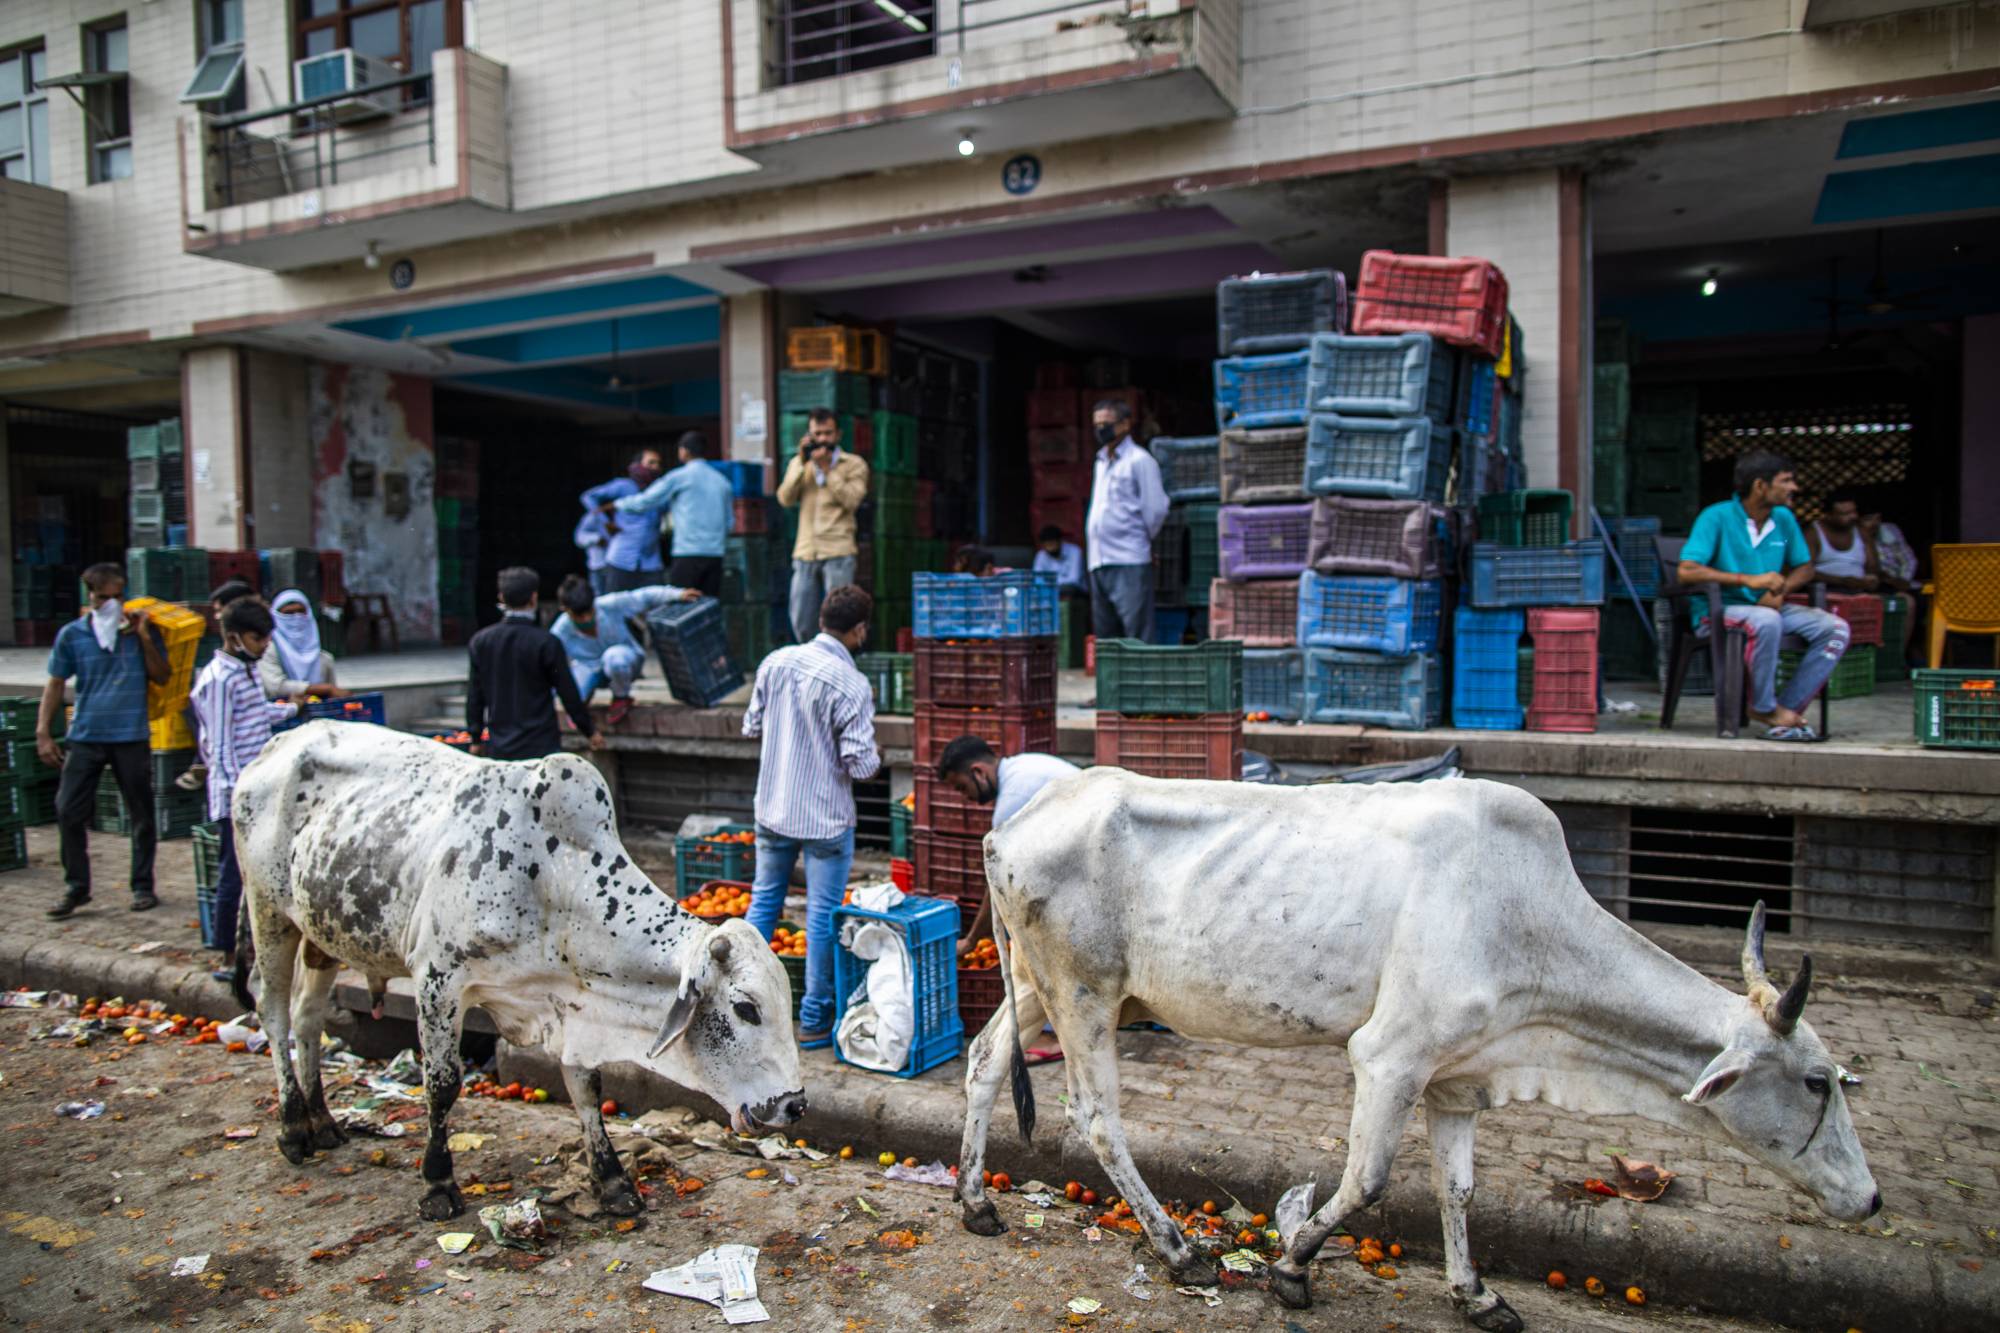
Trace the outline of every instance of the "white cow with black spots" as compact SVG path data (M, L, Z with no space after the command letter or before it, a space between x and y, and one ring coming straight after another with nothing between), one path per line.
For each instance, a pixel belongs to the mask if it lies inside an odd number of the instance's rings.
M275 738L246 771L233 796L234 825L261 984L257 1005L276 1065L283 1126L278 1145L292 1163L345 1140L326 1107L320 1081L319 1042L337 970L343 963L373 978L414 978L429 1123L421 1215L436 1221L464 1212L446 1143L446 1117L460 1090L459 1043L465 1011L480 1006L508 1041L554 1053L583 1126L599 1198L613 1214L636 1215L644 1206L611 1147L600 1116L600 1066L637 1063L721 1103L736 1130L788 1125L805 1113L787 977L766 943L743 921L710 926L689 915L631 864L617 836L610 793L594 766L568 754L520 763L478 759L427 739L364 724L313 722ZM302 951L306 976L294 984Z
M1474 780L1287 788L1227 782L1162 781L1102 767L1050 785L984 844L1008 999L969 1052L968 1113L957 1188L967 1229L990 1236L1002 1226L980 1183L985 1137L998 1087L1011 1064L1023 1132L1032 1132L1033 1108L1013 1005L1026 983L1033 1032L1045 1009L1066 1050L1069 1116L1179 1282L1207 1285L1215 1273L1162 1211L1135 1170L1120 1117L1115 1032L1121 1014L1141 1009L1186 1037L1265 1047L1345 1045L1356 1079L1348 1155L1337 1192L1309 1218L1311 1188L1293 1191L1278 1209L1287 1254L1273 1267L1273 1288L1288 1306L1309 1304L1308 1265L1338 1225L1380 1198L1412 1108L1424 1102L1452 1297L1481 1329L1521 1328L1504 1299L1482 1286L1467 1249L1466 1209L1473 1190L1473 1126L1478 1111L1534 1099L1584 1114L1635 1114L1723 1139L1813 1196L1832 1217L1857 1222L1881 1207L1830 1055L1801 1015L1812 973L1809 957L1782 996L1764 976L1762 905L1754 913L1742 959L1748 998L1711 983L1600 908L1575 876L1559 821L1541 802L1514 787Z

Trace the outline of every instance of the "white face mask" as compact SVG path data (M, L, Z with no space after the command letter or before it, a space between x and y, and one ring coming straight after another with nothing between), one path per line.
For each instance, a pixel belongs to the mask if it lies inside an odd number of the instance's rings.
M91 611L92 633L102 649L109 652L114 650L117 636L123 622L124 612L122 601L118 599L109 599Z

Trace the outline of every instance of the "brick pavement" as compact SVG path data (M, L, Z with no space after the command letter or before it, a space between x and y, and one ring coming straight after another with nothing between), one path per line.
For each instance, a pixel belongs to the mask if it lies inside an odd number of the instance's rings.
M1942 1252L1970 1274L2000 1263L2000 1010L1975 967L1967 981L1912 983L1867 977L1849 956L1845 973L1819 979L1807 1015L1834 1055L1866 1080L1849 1094L1855 1122L1886 1202L1883 1213L1865 1224L1842 1224L1823 1216L1809 1198L1730 1148L1638 1118L1584 1119L1535 1105L1509 1107L1480 1117L1480 1188L1520 1197L1555 1194L1558 1183L1609 1172L1604 1153L1620 1150L1680 1173L1666 1197L1645 1209L1649 1223L1681 1219L1693 1231L1712 1221L1751 1226L1777 1239L1826 1229L1868 1239L1893 1264L1904 1245ZM1263 1051L1191 1042L1170 1035L1122 1033L1124 1107L1135 1144L1151 1135L1327 1161L1322 1179L1333 1178L1343 1157L1352 1082L1343 1054L1333 1050ZM124 838L93 834L98 903L67 922L48 922L41 911L61 890L53 828L30 829L30 869L0 877L0 935L10 942L58 940L118 951L161 940L151 957L199 964L212 957L196 948L189 843L163 843L158 873L164 908L141 916L123 910ZM899 1085L823 1059L808 1071L816 1086L831 1081L888 1109L887 1093L953 1098L964 1066L953 1063L912 1085ZM1395 1170L1402 1184L1428 1181L1428 1155L1419 1111ZM1055 1125L1063 1084L1059 1067L1035 1073L1044 1124ZM1015 1142L1010 1113L1002 1109L994 1136L996 1158L1003 1161ZM1741 985L1728 971L1705 970L1724 985Z

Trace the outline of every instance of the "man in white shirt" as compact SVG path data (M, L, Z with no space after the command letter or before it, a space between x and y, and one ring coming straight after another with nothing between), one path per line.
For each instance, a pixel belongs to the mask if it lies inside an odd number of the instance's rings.
M1093 409L1093 432L1098 445L1086 527L1094 635L1100 640L1127 637L1150 641L1153 630L1152 544L1165 521L1169 506L1157 461L1130 437L1132 411L1125 401L1112 399L1098 402Z
M1066 541L1061 528L1052 524L1044 527L1038 537L1038 549L1032 564L1032 572L1056 574L1060 593L1088 592L1082 549L1074 543Z

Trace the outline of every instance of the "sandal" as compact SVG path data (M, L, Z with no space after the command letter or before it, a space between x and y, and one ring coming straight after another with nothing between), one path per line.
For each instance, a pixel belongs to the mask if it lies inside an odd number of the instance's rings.
M1040 1048L1030 1048L1025 1054L1025 1063L1029 1068L1062 1061L1065 1053L1060 1049L1052 1050Z
M1820 739L1814 728L1809 724L1801 724L1792 726L1774 727L1764 733L1762 739L1770 741L1789 742L1816 742Z

